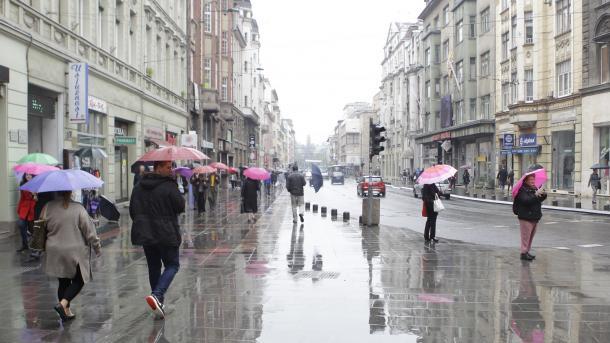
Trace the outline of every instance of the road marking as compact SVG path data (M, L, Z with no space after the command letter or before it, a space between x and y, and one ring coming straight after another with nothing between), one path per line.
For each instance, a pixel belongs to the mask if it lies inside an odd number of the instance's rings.
M507 228L510 226L499 225L497 225L493 227L497 228Z
M571 250L570 248L566 247L554 247L554 249L563 250Z
M559 222L545 222L547 223L543 223L548 225L552 224L556 224Z
M471 227L468 227L464 228L461 229L465 230L471 230L475 229Z
M604 246L600 244L586 244L584 245L577 245L580 247L585 248L602 247Z

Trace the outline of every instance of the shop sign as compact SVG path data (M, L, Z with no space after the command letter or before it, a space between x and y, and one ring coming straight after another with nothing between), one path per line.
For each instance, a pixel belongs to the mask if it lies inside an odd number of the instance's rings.
M513 134L504 134L503 137L503 148L512 148L514 145L514 139L515 135Z
M256 147L255 136L256 135L250 135L249 138L249 146L250 148L254 148Z
M512 151L513 154L537 154L538 152L538 148L537 146L535 147L523 147L513 148Z
M95 111L100 113L107 114L107 103L104 101L100 99L96 98L92 96L88 96L88 109L91 110Z
M68 114L70 123L88 123L88 65L85 63L71 63L69 64L68 93Z
M451 139L451 132L449 131L445 132L433 135L432 138L433 141L441 141L449 139Z
M115 145L135 145L136 143L136 137L130 136L115 136Z
M55 99L46 96L35 94L30 93L28 96L28 114L47 116L49 117L55 115Z
M150 138L162 140L164 139L164 133L162 129L157 127L147 126L144 130L144 137L146 138Z
M521 134L519 138L519 146L524 147L537 147L537 135L535 134Z
M182 134L181 139L181 146L186 147L197 148L197 134Z
M202 140L202 147L205 149L214 149L214 144L213 142L205 141L207 140Z
M115 126L114 131L115 136L126 136L126 131L124 127L116 127Z
M502 155L512 155L512 149L502 149L500 153Z

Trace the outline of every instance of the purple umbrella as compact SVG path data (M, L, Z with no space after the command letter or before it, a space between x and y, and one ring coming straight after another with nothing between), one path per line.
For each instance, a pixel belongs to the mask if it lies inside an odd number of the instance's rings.
M175 174L178 174L188 179L190 179L193 174L193 172L190 168L186 167L178 167L173 170Z
M102 187L103 181L88 173L81 170L70 169L66 170L49 171L36 176L31 180L19 188L34 193L61 191L70 191L80 189L90 189Z

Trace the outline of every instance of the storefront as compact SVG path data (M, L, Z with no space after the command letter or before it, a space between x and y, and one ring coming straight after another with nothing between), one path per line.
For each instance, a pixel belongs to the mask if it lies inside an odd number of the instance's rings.
M116 202L126 201L129 197L129 146L135 146L137 137L129 136L129 123L115 118L114 135L114 179L115 185L114 194Z
M28 102L27 135L25 131L16 131L17 135L15 141L21 144L25 143L27 138L28 149L28 153L45 153L56 157L59 150L59 146L58 127L58 117L56 113L58 95L51 91L30 84L28 87Z
M107 108L106 103L93 97L89 97L88 105L89 107L89 116L88 123L77 124L77 150L73 152L69 152L72 156L74 167L88 172L103 180L107 179L108 156L106 150L106 140L108 123L107 122Z
M610 126L602 126L596 128L596 134L599 138L598 148L596 150L595 156L598 156L599 160L598 163L604 166L608 166L610 162ZM610 169L604 169L600 170L597 170L602 179L602 188L600 192L601 194L610 195Z
M575 133L572 129L571 131L556 131L552 132L552 187L555 189L559 189L573 191L574 187L575 165Z

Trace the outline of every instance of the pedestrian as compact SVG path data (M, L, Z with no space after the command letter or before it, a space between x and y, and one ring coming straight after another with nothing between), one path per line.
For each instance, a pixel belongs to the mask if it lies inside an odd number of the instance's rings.
M218 189L218 177L216 173L211 173L208 180L208 200L210 209L212 210L215 208L216 204L217 195Z
M63 321L74 319L75 315L70 308L71 303L86 283L92 279L91 262L92 249L98 258L101 253L101 245L92 220L84 207L71 199L72 191L63 191L58 193L58 199L50 202L43 208L41 216L46 222L47 232L45 270L47 275L58 278L59 283L57 292L58 302L54 309Z
M155 315L162 320L165 316L164 305L164 296L179 269L179 248L181 244L181 235L178 217L185 209L185 200L179 192L176 184L172 177L171 161L155 161L153 173L145 175L133 191L129 206L130 216L133 221L131 231L132 244L143 246L148 266L151 294L145 298L148 305ZM161 274L162 264L165 268Z
M507 189L510 195L511 190L512 191L514 183L514 170L511 169L508 174L507 179Z
M434 202L438 196L442 196L441 192L435 184L424 184L422 190L422 196L423 206L425 207L425 211L427 215L427 220L425 225L424 238L426 243L432 242L437 243L440 241L436 237L436 223L438 212L434 212Z
M193 185L193 190L195 193L195 198L197 205L198 215L205 213L206 195L207 190L208 186L206 178L203 174L194 174L191 178L191 182Z
M497 179L499 182L501 190L503 191L507 182L508 174L506 167L502 166L497 175Z
M237 176L235 174L231 174L230 179L231 188L234 190L236 188L237 182Z
M17 222L20 232L22 243L21 248L16 251L18 252L22 252L29 249L28 242L28 229L35 218L35 214L36 200L33 193L28 191L20 190L20 198L17 207L18 218ZM21 186L32 179L32 174L24 174L20 183Z
M601 188L601 179L597 171L597 169L593 169L593 171L589 178L588 185L592 190L592 204L596 204L597 193Z
M248 223L255 223L255 216L258 211L258 206L257 202L259 194L260 188L260 183L257 181L246 177L241 187L241 196L243 212L248 214Z
M264 181L264 185L265 191L267 196L270 196L271 194L272 181L271 177L270 177L265 180Z
M139 182L143 176L146 172L146 167L143 165L139 165L138 171L134 176L133 186L135 187Z
M533 239L536 232L538 223L542 216L541 207L543 202L547 197L546 191L542 188L538 189L535 184L535 175L529 175L524 179L522 187L519 190L513 202L513 213L518 216L520 226L521 240L521 260L525 260L530 261L536 257L530 253Z
M463 182L465 186L466 190L467 189L470 182L470 174L468 170L469 169L465 169L463 175Z
M304 191L303 187L306 186L306 182L304 176L298 171L298 167L295 163L292 167L292 173L288 176L287 181L286 187L291 195L291 204L293 216L293 223L297 223L297 207L298 209L298 215L300 218L301 222L304 222Z

